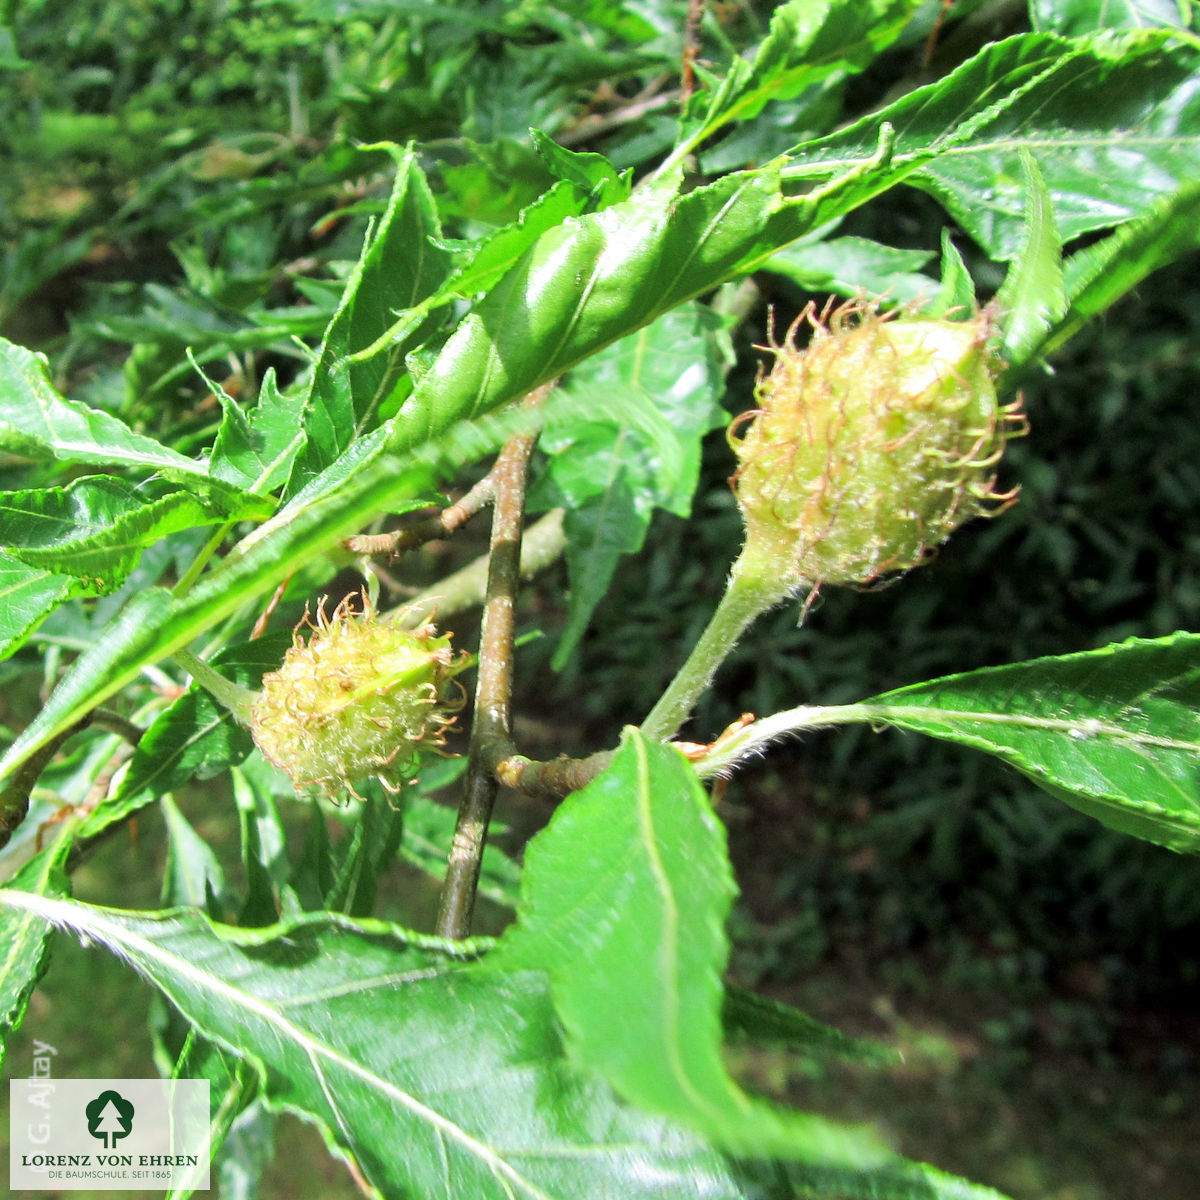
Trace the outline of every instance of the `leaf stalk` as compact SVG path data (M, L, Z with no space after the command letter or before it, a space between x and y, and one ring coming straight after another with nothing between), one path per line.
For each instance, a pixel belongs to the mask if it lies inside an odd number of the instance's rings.
M187 649L179 648L173 655L176 663L186 671L243 725L249 725L250 711L257 699L257 694L228 679L203 660Z
M667 742L687 720L698 699L708 688L721 664L748 627L759 615L786 597L786 590L781 594L778 581L765 580L754 574L741 572L736 563L724 593L708 624L685 662L646 718L641 727L646 737Z

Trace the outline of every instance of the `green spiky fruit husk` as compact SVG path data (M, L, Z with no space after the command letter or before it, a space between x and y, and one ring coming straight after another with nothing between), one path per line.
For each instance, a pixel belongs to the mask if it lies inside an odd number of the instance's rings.
M448 635L438 636L431 625L414 631L397 629L368 610L357 616L344 601L328 619L320 609L308 640L299 628L280 668L264 676L261 691L251 711L251 733L262 754L286 772L298 792L318 791L334 799L373 775L392 790L411 774L419 752L441 748L446 729L461 706L461 690L452 680L464 664L454 660Z
M758 382L758 407L745 437L730 440L740 461L734 484L746 527L746 546L733 572L783 596L826 583L863 584L918 565L962 523L1012 498L994 493L994 471L1016 411L999 407L994 380L999 363L988 345L994 331L986 311L965 322L880 315L872 305L855 301L836 309L825 322L806 311L814 336L802 351L794 345L798 321L775 352L774 368Z

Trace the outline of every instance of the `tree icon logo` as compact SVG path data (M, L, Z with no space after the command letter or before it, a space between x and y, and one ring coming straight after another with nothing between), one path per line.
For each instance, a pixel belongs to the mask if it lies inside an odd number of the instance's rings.
M102 1140L106 1149L112 1150L118 1140L131 1133L135 1109L133 1104L114 1090L110 1089L103 1092L85 1106L89 1134Z

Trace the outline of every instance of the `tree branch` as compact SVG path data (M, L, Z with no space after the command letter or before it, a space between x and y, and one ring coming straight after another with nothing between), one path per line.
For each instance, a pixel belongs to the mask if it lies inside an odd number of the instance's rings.
M92 721L92 714L88 713L78 721L53 737L31 756L0 792L0 848L8 844L12 834L28 814L30 794L38 778L65 741L75 733L86 727Z
M555 132L555 141L567 148L584 143L656 111L671 107L679 101L678 92L655 94L644 94L633 99L621 107L607 113L593 113L580 118L572 127Z
M508 441L490 474L494 488L493 520L480 645L479 666L465 785L449 857L436 926L437 935L458 939L469 936L484 844L498 786L493 772L495 747L509 745L511 736L511 700L516 597L519 585L522 527L527 469L537 435L521 435ZM552 384L531 392L522 403L530 406L540 403Z
M94 726L115 734L123 738L130 747L136 748L145 731L139 726L115 711L104 708L98 708L92 711L92 722Z
M613 751L601 751L582 759L572 759L564 756L545 762L533 761L514 752L496 756L493 767L493 773L500 784L539 799L561 799L585 786L609 765L613 755Z
M680 101L684 107L695 91L695 77L694 64L699 52L699 35L704 12L704 0L689 0L685 23L681 78Z
M345 540L345 548L353 554L395 556L454 533L476 514L494 500L494 470L473 486L461 499L435 515L398 531L373 535L365 534L355 535Z

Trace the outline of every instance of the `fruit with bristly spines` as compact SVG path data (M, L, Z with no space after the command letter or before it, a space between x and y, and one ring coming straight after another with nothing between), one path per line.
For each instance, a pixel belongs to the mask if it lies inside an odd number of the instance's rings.
M853 301L818 317L811 306L791 327L782 345L772 345L776 363L757 385L757 407L746 435L730 440L741 464L733 480L746 527L746 545L733 571L781 597L827 583L862 584L919 565L965 520L994 512L1014 497L994 492L994 472L1012 425L1022 423L1016 406L999 407L994 382L999 363L990 344L995 329L986 309L964 322L906 316L890 319L866 301ZM801 350L794 341L803 321L812 325L812 340Z
M453 657L449 635L438 635L432 625L406 631L378 618L368 603L357 615L347 598L328 618L319 607L315 625L302 621L280 668L266 675L251 714L251 733L262 754L286 772L298 792L316 791L336 800L344 791L357 796L356 785L374 776L392 791L411 775L419 753L443 747L447 728L462 704L461 689L453 680L466 663ZM302 628L311 625L312 637L305 639Z

